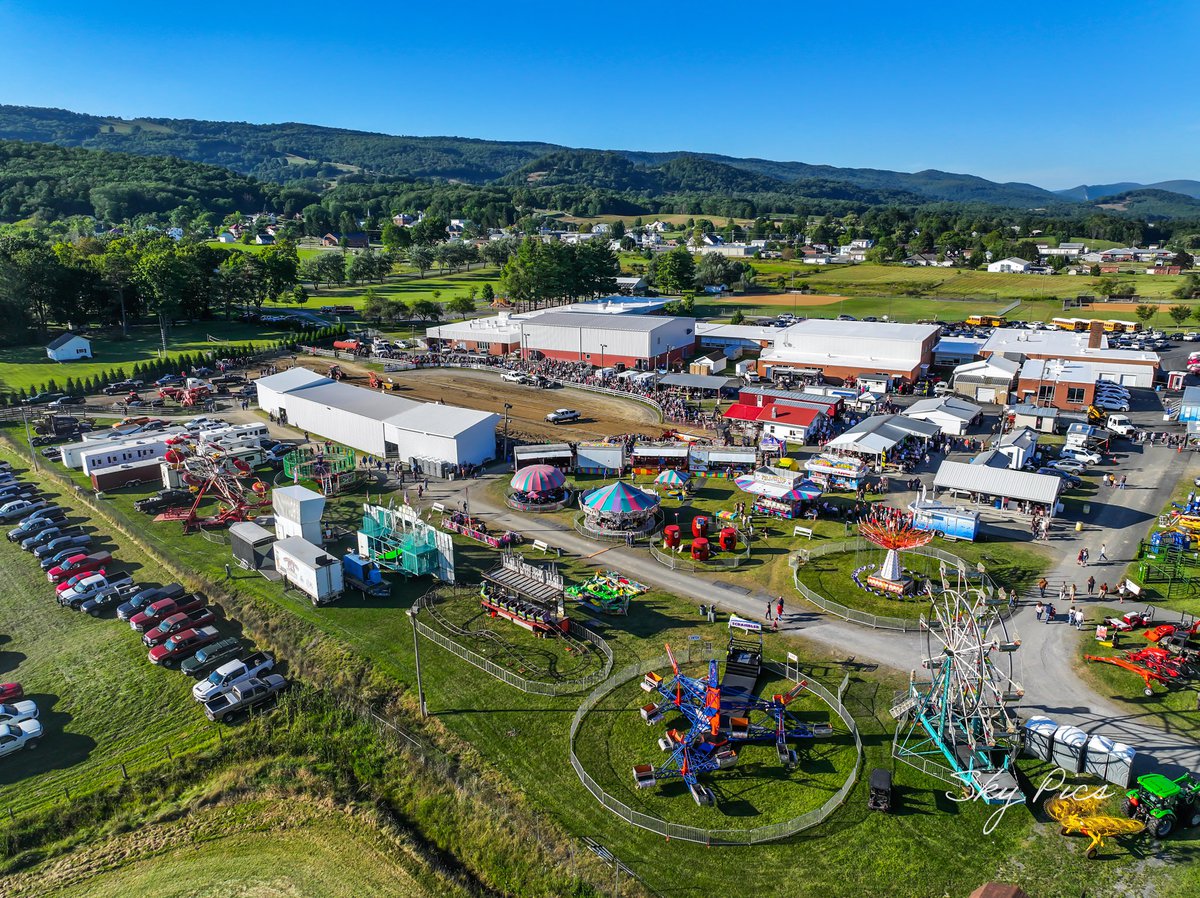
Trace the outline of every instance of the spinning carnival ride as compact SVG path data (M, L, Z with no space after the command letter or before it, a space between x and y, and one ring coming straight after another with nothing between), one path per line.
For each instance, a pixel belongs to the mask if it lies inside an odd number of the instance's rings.
M805 724L790 713L787 706L807 687L801 680L788 693L759 698L753 690L761 664L761 647L732 639L724 682L718 679L718 661L711 660L706 678L683 676L670 646L666 646L674 674L666 679L654 673L647 673L641 689L658 694L662 700L644 706L640 713L649 726L659 722L671 710L682 714L688 729L670 728L659 741L660 748L671 754L661 765L641 764L632 769L637 788L651 788L664 781L682 780L698 805L711 805L716 801L713 791L699 780L699 776L733 766L738 761L738 748L748 744L775 744L780 762L790 771L796 766L796 752L791 744L801 740L831 736L834 730L827 724Z
M1013 657L1021 642L1010 636L997 608L1006 603L992 598L984 590L969 586L961 577L957 588L950 588L943 573L943 591L932 596L932 617L921 619L928 649L922 666L930 671L931 682L918 682L914 670L907 695L890 712L898 721L893 746L894 758L945 781L990 804L1017 803L1025 801L1016 779L1014 759L1020 747L1019 720L1009 704L1022 698L1023 690L1014 677Z
M248 464L241 459L219 454L204 455L193 452L183 445L172 447L165 455L165 461L180 472L180 479L197 494L191 505L164 513L160 519L182 521L185 533L197 528L213 528L248 520L254 516L253 511L270 503L268 485L256 477ZM200 507L205 498L216 498L218 502L217 512L204 516L200 512Z

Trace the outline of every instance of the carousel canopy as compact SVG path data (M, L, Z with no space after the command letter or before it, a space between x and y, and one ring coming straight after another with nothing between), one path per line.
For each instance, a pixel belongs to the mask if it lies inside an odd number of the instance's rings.
M597 513L616 514L628 514L648 511L660 504L657 496L642 491L623 482L619 481L611 485L594 490L582 499L581 503L584 508Z
M518 492L543 492L558 489L565 485L565 477L560 469L551 465L535 464L520 469L511 480L511 487Z
M682 473L674 469L666 469L659 474L655 479L655 483L678 486L686 483L691 476L686 473Z

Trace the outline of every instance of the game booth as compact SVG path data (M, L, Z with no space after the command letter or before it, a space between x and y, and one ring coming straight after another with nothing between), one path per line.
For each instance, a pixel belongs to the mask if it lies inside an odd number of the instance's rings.
M735 482L742 490L755 496L753 513L783 519L800 518L806 503L819 497L822 492L819 486L805 478L801 472L774 467L761 467L749 475L736 478Z
M579 473L606 476L619 476L624 469L626 460L624 443L618 442L606 442L604 443L579 443L576 447L576 469Z
M510 552L504 554L499 565L484 573L480 591L480 604L493 618L502 617L539 636L570 632L564 605L564 580L556 565L534 565L524 561L520 556Z
M809 478L819 486L829 489L856 491L869 478L869 468L863 461L852 458L829 455L819 455L807 461L804 466Z
M513 450L514 470L519 471L528 466L553 466L565 474L569 473L573 470L575 462L575 454L571 446L566 443L551 443L516 446Z
M686 443L673 443L662 444L640 443L635 445L630 455L629 462L635 474L656 474L662 470L669 468L688 470L690 446Z
M689 448L688 461L689 470L694 474L705 477L723 477L732 478L753 470L758 462L758 452L752 447L741 447L727 446L721 447L693 446Z
M566 480L562 470L555 466L547 464L533 464L519 469L510 481L512 491L505 499L509 506L526 512L546 512L560 509L568 505L573 494L566 484Z
M580 497L580 504L583 511L581 526L585 535L603 539L627 539L631 534L635 537L647 536L657 530L657 513L660 503L660 497L621 481L592 490Z

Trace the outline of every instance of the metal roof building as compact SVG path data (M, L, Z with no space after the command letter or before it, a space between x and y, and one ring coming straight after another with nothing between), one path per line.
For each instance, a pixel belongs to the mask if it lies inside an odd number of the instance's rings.
M926 440L938 434L939 428L937 424L904 417L900 415L880 415L867 418L828 442L827 448L838 451L877 455L890 451L908 437Z
M1063 482L1059 477L993 466L984 463L978 464L950 461L943 461L934 478L934 489L958 493L971 494L987 498L1002 498L1053 505L1056 501Z

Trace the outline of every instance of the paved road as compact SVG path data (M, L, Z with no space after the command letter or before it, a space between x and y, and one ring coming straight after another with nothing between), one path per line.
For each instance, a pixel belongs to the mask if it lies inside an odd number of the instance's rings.
M1164 732L1154 717L1142 716L1095 693L1072 669L1080 635L1061 621L1048 624L1036 621L1032 604L1020 608L1012 622L1021 640L1019 677L1027 692L1020 708L1027 716L1044 715L1137 747L1141 765L1200 770L1200 745L1188 735ZM1193 460L1192 454L1160 448L1134 446L1120 461L1120 472L1128 474L1129 486L1124 492L1107 490L1096 498L1082 533L1061 526L1053 533L1051 546L1063 559L1046 575L1055 594L1062 583L1077 583L1082 608L1099 603L1083 598L1088 572L1115 585L1149 526L1171 494L1178 479ZM676 595L691 597L698 605L716 603L721 610L761 620L771 594L664 567L643 550L599 544L553 520L543 520L517 514L488 500L478 480L470 495L471 512L485 516L491 526L516 530L600 567L614 567L635 578ZM806 605L794 590L785 594L786 622L783 629L824 644L845 657L878 663L905 673L917 665L925 650L922 635L873 630L823 615ZM461 503L463 483L431 484L427 501ZM1096 560L1101 543L1107 544L1108 564L1081 570L1075 561L1079 548L1086 545ZM1033 589L1025 597L1031 604L1037 594ZM1093 611L1088 622L1093 625L1099 615Z

